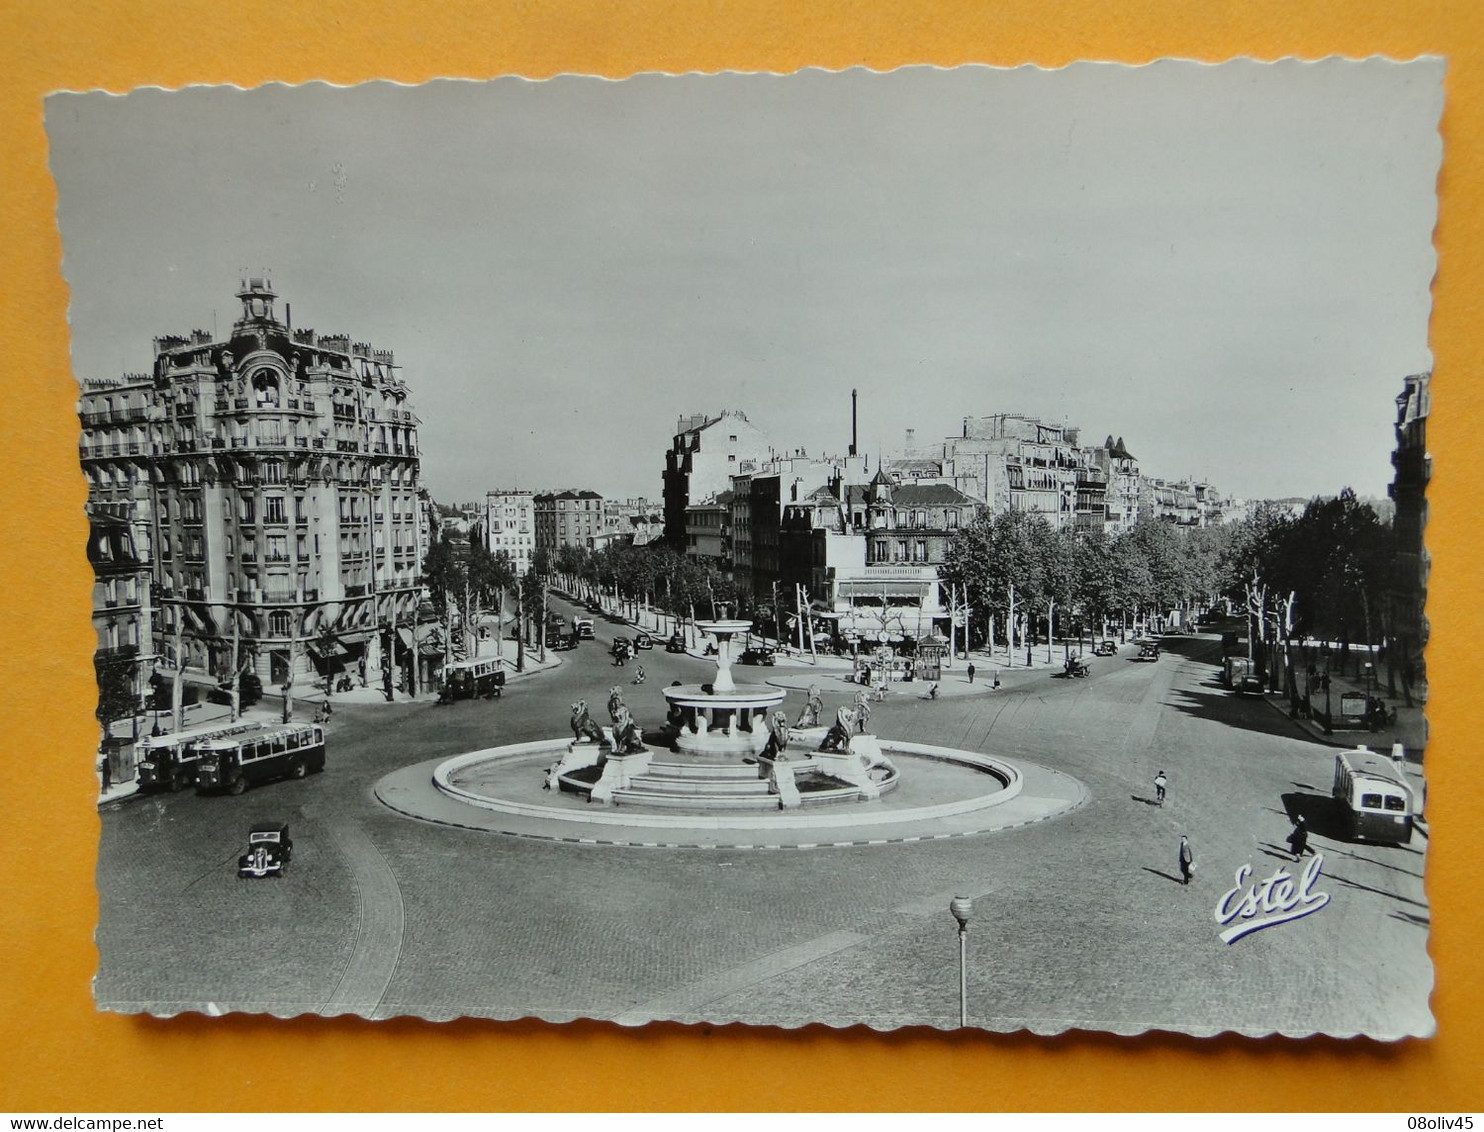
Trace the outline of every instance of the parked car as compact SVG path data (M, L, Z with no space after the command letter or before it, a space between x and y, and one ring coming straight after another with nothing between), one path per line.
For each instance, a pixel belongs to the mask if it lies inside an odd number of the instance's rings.
M1103 657L1116 655L1117 649L1117 644L1112 639L1101 640L1096 643L1092 651L1094 656Z
M653 639L648 633L637 633L633 639L633 648L636 650L648 650L653 648Z
M686 648L685 641L682 635L678 634L674 634L666 642L665 649L667 653L686 653Z
M267 876L281 877L292 856L292 842L287 824L275 822L253 824L249 831L247 852L238 857L238 878L260 878Z
M747 665L770 666L775 665L775 650L760 646L746 649L740 655L740 663Z
M1153 643L1141 645L1139 653L1134 659L1143 662L1155 662L1159 660L1160 652L1158 645Z

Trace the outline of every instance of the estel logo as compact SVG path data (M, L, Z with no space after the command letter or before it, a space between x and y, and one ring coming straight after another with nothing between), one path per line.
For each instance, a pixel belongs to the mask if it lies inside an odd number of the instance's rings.
M1215 919L1220 925L1234 924L1219 934L1221 940L1229 944L1252 932L1298 919L1317 911L1330 901L1329 893L1312 891L1322 871L1323 854L1315 854L1296 882L1286 868L1280 868L1267 878L1243 889L1253 870L1251 865L1243 865L1235 874L1235 886L1223 895L1215 908Z

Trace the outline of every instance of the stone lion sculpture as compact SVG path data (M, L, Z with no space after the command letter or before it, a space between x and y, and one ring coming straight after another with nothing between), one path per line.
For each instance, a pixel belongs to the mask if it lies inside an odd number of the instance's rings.
M785 758L789 739L789 726L786 714L780 710L773 713L767 722L768 738L761 755L762 758L779 761Z
M848 750L852 731L856 721L856 713L848 706L842 705L837 711L835 722L830 727L818 750L831 752Z
M800 713L796 726L800 728L813 728L819 726L820 717L823 711L823 701L817 684L810 686L806 703Z
M620 702L614 722L613 733L612 750L615 755L624 755L640 753L646 750L643 741L642 731L635 722L627 707Z
M603 739L601 728L592 720L585 700L580 700L571 705L571 716L570 725L573 732L575 743L589 742L601 743Z

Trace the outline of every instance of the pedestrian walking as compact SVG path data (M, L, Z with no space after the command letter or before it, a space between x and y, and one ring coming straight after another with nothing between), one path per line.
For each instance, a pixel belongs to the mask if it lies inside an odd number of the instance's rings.
M1196 867L1193 850L1186 835L1181 835L1178 856L1178 861L1182 879L1182 884L1188 885Z
M644 684L646 677L645 671L642 665L638 665L635 677L634 678L633 683L637 685Z
M969 684L973 684L977 667L971 662L967 665L967 675Z
M106 795L109 791L111 787L111 758L105 753L102 757L100 766L101 782L101 793Z
M1296 861L1310 851L1308 844L1308 829L1304 814L1297 814L1294 828L1286 839Z
M1154 778L1154 784L1156 795L1156 804L1162 807L1165 799L1167 786L1167 779L1164 771L1160 770Z

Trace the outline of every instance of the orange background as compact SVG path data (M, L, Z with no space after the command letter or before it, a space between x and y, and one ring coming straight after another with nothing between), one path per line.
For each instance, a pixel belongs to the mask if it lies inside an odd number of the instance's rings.
M579 2L572 0L400 0L63 4L55 0L6 0L0 7L0 334L6 371L0 393L0 890L4 896L0 951L0 1106L45 1112L300 1109L786 1108L791 1109L1359 1108L1432 1113L1484 1108L1480 940L1481 776L1468 736L1481 703L1465 650L1481 628L1469 534L1467 438L1483 422L1472 357L1484 339L1478 296L1484 295L1484 153L1484 6L1470 0L1189 0L791 3L786 0ZM974 62L1059 65L1084 57L1140 62L1162 57L1411 56L1436 53L1449 57L1434 319L1431 653L1430 818L1440 835L1428 861L1439 1037L1390 1047L1365 1042L1067 1036L1056 1040L943 1033L616 1026L182 1018L170 1021L99 1014L92 1009L95 819L88 753L95 745L89 576L59 237L42 120L42 97L51 90L392 78L411 84L439 76L747 70Z

